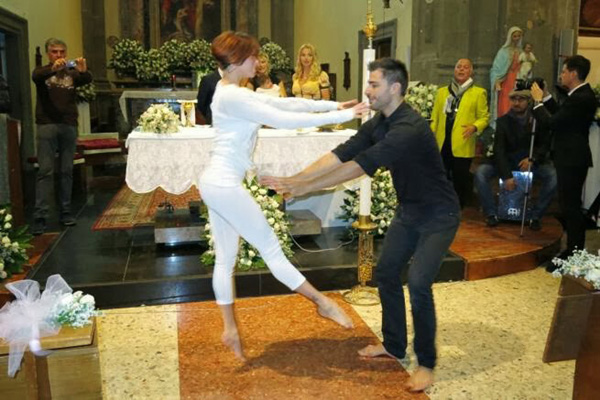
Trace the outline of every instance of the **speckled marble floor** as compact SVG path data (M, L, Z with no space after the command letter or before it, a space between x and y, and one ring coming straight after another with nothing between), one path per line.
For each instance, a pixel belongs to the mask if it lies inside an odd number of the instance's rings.
M559 281L539 267L535 270L502 277L477 281L434 284L434 291L439 322L438 343L440 356L436 383L428 392L430 399L567 399L571 397L574 368L574 361L544 364L541 360L558 288ZM99 319L99 340L105 399L140 398L180 399L180 376L177 320L187 308L172 305L109 310ZM380 336L380 310L378 306L354 308L376 335ZM203 329L213 328L197 324L184 326L186 336L202 335ZM409 371L414 367L414 355L411 364L407 366ZM288 330L287 325L282 320L281 329ZM197 347L193 351L203 351Z
M491 279L433 284L438 320L438 339L439 363L436 373L436 384L426 392L431 399L571 399L575 361L546 364L541 360L560 282L540 267L534 270ZM203 319L203 313L215 308L212 302L106 310L98 319L99 347L103 381L103 394L105 399L181 399L181 380L193 376L193 371L182 371L180 355L184 350L180 345L196 335L219 337L213 322ZM381 338L381 309L377 306L362 307L354 306L355 318L361 318L374 334ZM600 247L600 231L588 232L587 249L596 252ZM295 313L290 313L289 321L280 320L268 330L289 330ZM402 363L409 372L414 368L414 355L409 352L409 358ZM203 348L190 342L190 352L202 354ZM200 382L185 389L202 394ZM211 374L218 364L206 370L198 371L198 375ZM263 300L273 302L285 297L270 297ZM234 399L231 397L206 397L202 399ZM195 320L194 324L180 323L191 318ZM260 307L261 299L251 299ZM399 367L399 376L404 374Z

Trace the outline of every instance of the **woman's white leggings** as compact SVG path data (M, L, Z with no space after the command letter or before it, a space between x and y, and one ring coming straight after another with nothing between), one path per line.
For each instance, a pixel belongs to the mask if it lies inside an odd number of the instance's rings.
M260 207L246 189L241 185L230 187L224 187L200 182L200 191L202 199L208 207L210 227L214 242L215 256L216 257L213 276L213 287L217 303L221 305L232 304L234 300L234 285L233 276L239 245L240 236L257 249L273 275L291 290L296 290L306 279L287 259L282 250L277 237L268 223Z

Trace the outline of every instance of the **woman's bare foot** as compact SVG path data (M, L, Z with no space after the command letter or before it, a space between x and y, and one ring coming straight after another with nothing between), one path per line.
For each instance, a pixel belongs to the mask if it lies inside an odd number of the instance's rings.
M396 357L391 354L384 348L382 343L375 345L369 345L358 351L358 354L363 357L372 358L383 356L392 358L397 359Z
M246 361L242 348L241 340L237 331L225 331L222 335L222 342L233 351L236 357L241 361Z
M419 366L410 377L405 386L408 391L413 392L418 392L423 391L428 388L433 384L434 380L434 375L432 370L425 367Z
M317 304L317 311L322 317L330 319L347 329L355 328L352 321L336 302L332 300L325 296L323 296L323 300Z

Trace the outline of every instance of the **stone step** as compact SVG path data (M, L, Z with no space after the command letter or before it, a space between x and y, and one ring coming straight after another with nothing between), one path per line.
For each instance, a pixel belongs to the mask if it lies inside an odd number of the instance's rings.
M308 210L288 210L285 212L289 215L291 224L291 233L293 236L312 235L318 235L322 233L321 226L321 221L312 211Z

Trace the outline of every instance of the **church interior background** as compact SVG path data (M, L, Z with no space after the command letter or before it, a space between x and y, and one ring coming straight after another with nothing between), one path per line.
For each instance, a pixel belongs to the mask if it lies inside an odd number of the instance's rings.
M434 289L438 319L439 364L434 387L414 396L400 387L415 364L414 355L365 368L353 351L362 343L376 342L381 336L381 307L344 304L358 328L352 333L341 332L325 322L301 323L312 311L264 271L243 271L235 277L241 317L248 335L251 362L243 367L228 358L219 341L220 324L210 282L211 270L199 261L206 244L190 243L171 247L157 241L153 212L166 202L185 207L197 198L197 191L181 197L158 191L149 196L124 191L127 153L124 143L150 98L195 99L199 74L178 70L158 80L142 80L121 73L110 65L116 44L125 39L137 40L146 51L174 39L185 42L201 39L209 41L225 29L241 30L279 45L294 63L298 47L309 42L317 48L320 63L330 75L336 101L362 98L363 52L368 42L363 29L369 2L377 29L372 40L378 55L400 59L408 65L411 83L447 85L459 57L473 60L475 83L489 91L489 71L510 26L520 26L539 60L534 75L556 84L563 57L579 53L590 59L593 66L587 81L594 87L600 83L600 1L588 0L283 0L0 0L0 72L10 88L12 109L0 118L0 205L11 203L16 220L31 225L35 192L35 86L30 79L33 67L46 59L44 44L48 36L64 39L70 56L85 56L94 78L95 98L80 108L79 136L119 141L115 152L104 158L91 156L75 170L74 200L79 224L74 227L49 226L48 233L37 239L27 271L19 277L45 282L50 275L60 272L74 289L95 295L100 313L79 344L56 351L46 359L45 381L32 386L26 367L14 379L5 377L8 346L0 345L0 390L16 397L52 393L53 398L83 398L306 399L369 398L496 399L585 398L577 385L586 351L567 343L572 356L543 361L550 349L549 331L556 328L560 280L538 267L560 245L562 229L553 218L542 235L522 241L510 226L494 237L478 238L482 225L464 233L464 243L451 248ZM356 244L340 246L347 224L336 216L339 210L318 210L319 219L334 221L318 229L318 235L297 236L294 261L316 286L343 302L339 294L356 284ZM510 241L513 251L503 262L484 258L482 248L496 245ZM587 250L597 252L600 247L600 234L588 230ZM117 213L152 209L131 223ZM0 279L0 306L11 298ZM111 220L102 219L106 208L120 203ZM336 247L332 252L304 253L301 246L314 250ZM592 348L598 351L600 340L596 329ZM27 354L23 365L38 365ZM578 318L580 331L585 332L586 322ZM358 123L346 123L345 129L357 129ZM476 205L464 215L477 215ZM323 205L316 200L311 205L315 210ZM375 239L375 255L382 242Z

